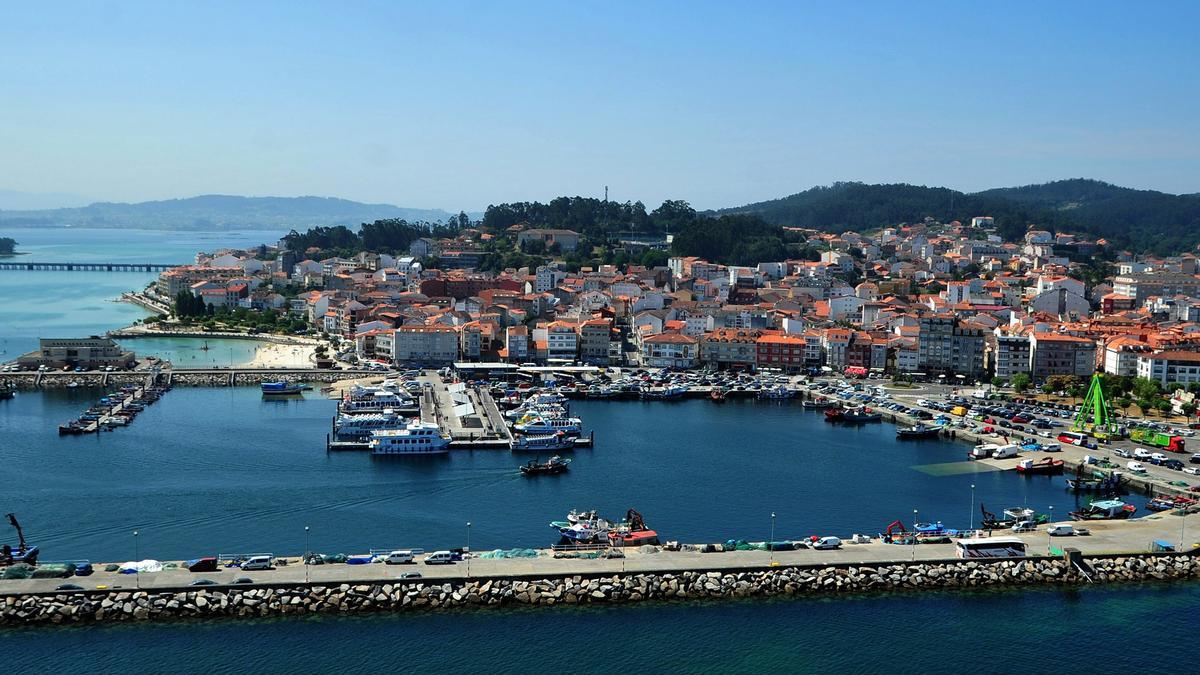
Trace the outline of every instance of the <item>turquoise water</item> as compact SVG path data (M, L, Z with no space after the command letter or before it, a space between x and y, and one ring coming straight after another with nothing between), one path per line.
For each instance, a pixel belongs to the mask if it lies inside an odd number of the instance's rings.
M122 293L143 288L156 278L156 274L124 272L0 271L0 363L37 348L38 337L74 337L92 335L125 326L151 314L132 304L113 301ZM9 259L18 261L191 263L197 251L229 247L245 247L274 242L285 232L259 231L209 233L73 228L9 228L0 230L0 235L18 240L17 250L27 254ZM218 352L200 350L203 341L173 340L133 340L127 346L139 354L154 355L185 365L229 365L229 346L234 349L235 365L247 362L253 355L254 342L223 346Z
M239 672L372 673L401 671L507 673L560 672L767 673L1054 673L1093 672L1182 673L1196 670L1188 619L1200 604L1200 583L1093 588L946 592L790 600L654 603L614 607L582 607L256 620L192 621L153 625L121 625L0 631L0 649L9 667L38 672L132 672L213 673Z

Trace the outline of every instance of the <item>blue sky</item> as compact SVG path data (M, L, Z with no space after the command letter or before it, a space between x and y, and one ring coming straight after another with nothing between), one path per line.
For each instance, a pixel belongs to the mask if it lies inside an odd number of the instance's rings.
M1200 2L653 3L613 2L434 3L364 2L150 3L128 2L9 6L0 25L0 189L132 201L214 193L261 195L317 194L419 207L477 210L502 201L602 194L605 184L614 200L684 198L701 208L743 204L841 180L930 184L971 190L1081 176L1173 192L1200 192Z

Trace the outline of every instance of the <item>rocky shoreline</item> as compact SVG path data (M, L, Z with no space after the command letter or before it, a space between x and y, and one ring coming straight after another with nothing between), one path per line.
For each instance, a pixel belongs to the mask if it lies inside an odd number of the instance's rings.
M1075 585L1162 580L1192 580L1200 578L1200 560L1189 554L1119 556L1081 560L1083 571L1065 559L1046 558L993 561L945 561L869 565L789 567L727 572L632 573L617 575L586 575L533 579L499 578L436 582L417 579L334 585L322 583L274 586L200 588L142 591L122 589L0 596L0 626L170 620L190 618L259 617L302 614L387 612L499 606L541 606L705 599L831 595L850 593L1046 585Z

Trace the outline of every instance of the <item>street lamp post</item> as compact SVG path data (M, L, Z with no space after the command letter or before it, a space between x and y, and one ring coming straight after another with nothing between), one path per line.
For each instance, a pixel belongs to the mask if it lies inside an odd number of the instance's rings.
M470 540L471 522L467 520L466 527L466 549L467 553L466 560L466 575L468 579L470 575Z
M914 514L912 541L911 549L912 553L912 561L915 561L915 556L917 541L917 535L918 509L914 508L913 512Z
M771 525L770 538L767 544L770 556L770 564L774 566L773 551L773 547L772 543L774 539L776 512L771 512Z
M969 529L973 530L974 514L975 492L975 484L971 484L971 496L970 519L970 525Z
M310 563L310 527L306 525L304 528L306 541L305 546L303 562L304 562L305 574L305 580L307 584L310 580L310 571L309 567Z
M133 536L135 551L134 561L135 565L135 586L140 590L140 553L138 539L139 532L136 530L133 531Z
M1052 542L1051 538L1052 536L1050 533L1053 528L1049 527L1047 529L1047 554L1050 554L1052 550ZM1054 521L1053 516L1053 505L1049 505L1049 525L1052 526Z

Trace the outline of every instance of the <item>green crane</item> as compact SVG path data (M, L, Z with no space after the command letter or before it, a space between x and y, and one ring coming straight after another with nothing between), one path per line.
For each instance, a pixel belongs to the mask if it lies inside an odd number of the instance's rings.
M1102 382L1102 377L1100 373L1094 373L1083 403L1071 428L1073 431L1089 433L1095 437L1104 439L1119 437L1119 428L1115 420L1112 409L1103 393Z

